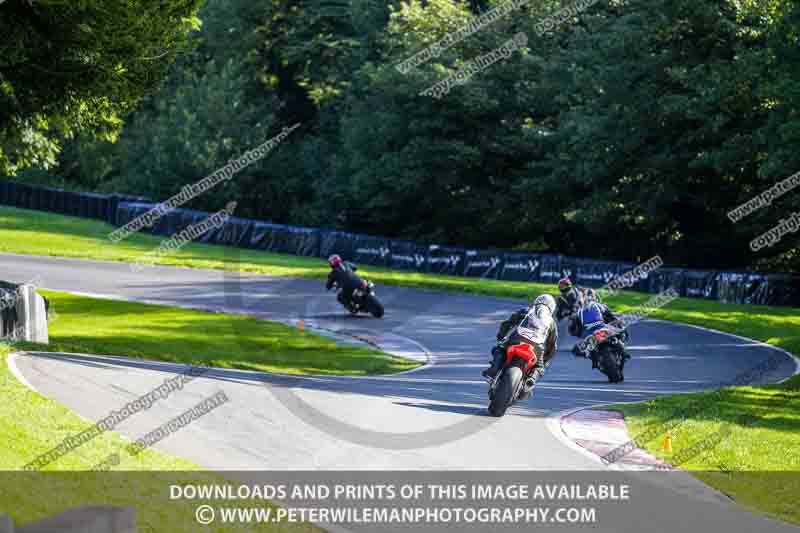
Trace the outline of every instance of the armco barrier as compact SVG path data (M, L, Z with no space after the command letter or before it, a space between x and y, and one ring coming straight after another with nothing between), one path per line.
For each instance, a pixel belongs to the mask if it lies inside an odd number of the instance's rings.
M310 257L326 257L334 252L356 263L427 273L553 284L566 274L579 284L590 287L601 287L616 277L632 270L636 263L607 261L550 254L530 254L491 250L472 250L458 247L422 244L410 241L338 231L282 225L231 217L224 226L211 230L200 238L202 242ZM786 274L761 274L745 272L719 272L663 267L637 279L630 289L644 292L657 293L671 287L683 296L719 300L726 302L788 306L800 306L800 277ZM117 226L122 226L155 206L146 199L138 197L81 193L0 181L0 204L4 204L105 220ZM152 227L141 230L158 235L173 235L183 229L208 217L210 213L186 209L176 209L161 217Z

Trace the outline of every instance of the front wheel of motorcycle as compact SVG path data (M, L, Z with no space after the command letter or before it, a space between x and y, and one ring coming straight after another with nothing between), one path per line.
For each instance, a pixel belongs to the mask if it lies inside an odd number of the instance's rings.
M369 294L366 298L366 307L373 317L377 318L381 318L384 314L384 308L380 301L373 295Z
M523 376L522 370L517 367L509 367L503 370L496 387L492 398L488 408L490 415L497 417L502 417L515 398L513 397Z
M610 383L617 383L622 381L622 375L618 364L617 359L610 349L604 346L601 350L599 357L599 363L604 372L607 376Z

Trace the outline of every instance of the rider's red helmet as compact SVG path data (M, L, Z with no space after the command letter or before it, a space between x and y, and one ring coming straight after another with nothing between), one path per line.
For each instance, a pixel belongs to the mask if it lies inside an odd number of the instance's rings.
M558 281L558 287L560 291L563 291L571 288L572 286L571 280L567 277L565 277Z
M328 258L328 262L331 267L331 268L335 268L340 265L343 261L341 257L339 255L335 254L333 255L332 255Z

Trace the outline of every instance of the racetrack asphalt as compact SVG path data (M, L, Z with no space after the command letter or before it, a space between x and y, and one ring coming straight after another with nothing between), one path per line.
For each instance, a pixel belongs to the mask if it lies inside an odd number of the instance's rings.
M604 467L565 445L548 430L547 418L560 411L599 404L645 400L656 396L718 387L772 357L780 360L756 382L775 382L795 373L796 361L775 350L731 336L670 323L646 321L633 326L629 348L633 358L626 367L626 382L612 385L587 360L574 358L569 351L574 342L562 329L558 354L531 398L513 408L500 420L486 415L487 387L479 373L486 365L499 322L524 302L480 296L378 286L378 294L388 311L383 319L350 316L318 280L278 278L191 268L153 267L136 273L123 263L1 254L0 279L21 282L39 277L47 289L97 294L179 306L201 306L227 312L243 312L266 319L287 320L302 318L322 327L397 336L429 352L430 365L402 375L366 377L288 377L246 371L214 369L145 412L135 415L116 429L131 439L138 437L220 389L232 400L159 444L158 449L187 458L209 469L383 469L590 470ZM115 354L79 355L38 354L14 359L20 373L32 387L90 420L99 419L161 383L167 374L180 371L180 365L109 357Z

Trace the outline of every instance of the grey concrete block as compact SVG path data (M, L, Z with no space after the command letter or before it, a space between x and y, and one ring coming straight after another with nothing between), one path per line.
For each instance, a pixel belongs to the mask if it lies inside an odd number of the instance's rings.
M36 287L29 284L23 284L18 287L16 307L17 313L20 319L20 340L45 344L49 343L46 308L44 298L36 292Z

